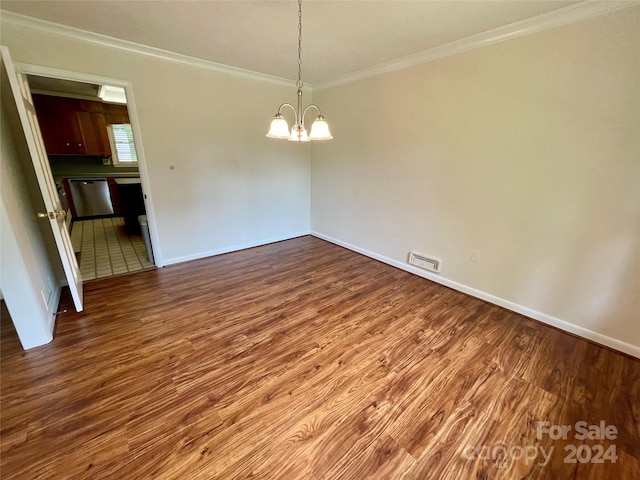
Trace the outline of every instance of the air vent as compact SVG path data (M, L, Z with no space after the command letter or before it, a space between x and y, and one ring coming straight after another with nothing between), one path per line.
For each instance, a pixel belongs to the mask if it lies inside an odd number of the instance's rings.
M432 272L439 273L440 271L440 260L420 253L414 252L410 252L409 257L409 263L418 267Z

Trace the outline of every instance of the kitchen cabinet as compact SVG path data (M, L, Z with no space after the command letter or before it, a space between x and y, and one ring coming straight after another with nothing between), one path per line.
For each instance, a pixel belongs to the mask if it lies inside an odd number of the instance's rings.
M76 113L77 121L80 127L81 135L84 146L84 155L111 155L110 145L107 130L107 125L103 114L81 111Z
M107 156L111 155L106 119L101 102L34 94L33 99L47 153L54 155L92 155Z
M36 110L41 131L47 152L51 154L75 154L79 152L83 142L81 129L76 117L75 109L71 109L61 101L56 97L45 97L38 95L33 95L34 103ZM46 100L49 98L53 100Z
M127 106L120 104L111 104L103 103L102 105L105 118L107 125L112 124L126 124L130 123Z

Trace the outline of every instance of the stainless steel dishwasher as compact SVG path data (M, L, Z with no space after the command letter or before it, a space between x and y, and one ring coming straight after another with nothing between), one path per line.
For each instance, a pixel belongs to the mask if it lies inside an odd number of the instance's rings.
M69 180L71 195L78 218L85 217L107 215L112 215L114 212L107 181L104 177L99 179L73 179Z

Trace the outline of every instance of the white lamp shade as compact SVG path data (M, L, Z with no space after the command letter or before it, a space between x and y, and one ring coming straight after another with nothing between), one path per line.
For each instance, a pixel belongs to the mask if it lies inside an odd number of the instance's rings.
M304 126L300 127L296 125L292 128L291 133L289 137L289 141L303 142L307 142L310 140L306 130Z
M314 122L311 127L309 138L312 140L327 140L333 138L329 130L328 124L322 117L318 117Z
M266 136L270 138L289 138L289 133L288 124L285 119L280 116L276 116L272 121L268 132Z

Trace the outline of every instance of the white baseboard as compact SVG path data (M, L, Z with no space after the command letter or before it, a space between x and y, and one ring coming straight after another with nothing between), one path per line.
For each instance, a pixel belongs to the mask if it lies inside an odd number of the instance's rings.
M35 339L30 336L26 338L18 336L21 344L24 350L28 350L42 346L50 343L54 339L55 324L63 286L58 286L52 295L52 299L47 306L48 312L48 318L44 319L46 323L46 331Z
M198 253L196 254L168 259L164 260L163 266L171 265L193 260L214 256L255 247L291 239L311 234L308 230L287 235L275 237L272 237L253 242L225 247L221 249Z
M585 328L532 309L448 279L439 275L428 272L408 264L395 260L312 230L310 234L314 236L390 265L464 293L521 314L546 324L629 355L640 358L640 347L622 341Z
M51 313L51 317L49 321L49 325L48 326L51 332L52 336L55 329L55 323L60 302L62 290L63 286L59 286L55 292L53 293L53 297L48 308Z

